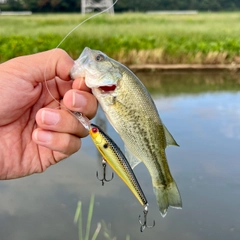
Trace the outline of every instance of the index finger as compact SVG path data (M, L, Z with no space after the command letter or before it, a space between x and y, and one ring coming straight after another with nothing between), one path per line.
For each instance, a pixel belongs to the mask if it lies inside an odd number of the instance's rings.
M39 54L39 56L42 57L40 60L43 64L40 66L44 66L44 63L45 63L45 76L47 80L50 79L55 78L53 77L57 76L63 80L71 80L70 75L70 71L74 63L74 61L64 50L56 48L57 49L50 50ZM46 58L48 58L48 63L44 62L44 59L44 58L46 54ZM44 56L40 56L41 54Z
M67 54L64 50L56 48L56 49L30 55L18 57L7 62L6 62L10 67L12 69L21 76L24 76L25 81L31 82L35 85L41 82L47 81L52 79L57 76L63 80L70 81L70 71L74 63L73 59Z

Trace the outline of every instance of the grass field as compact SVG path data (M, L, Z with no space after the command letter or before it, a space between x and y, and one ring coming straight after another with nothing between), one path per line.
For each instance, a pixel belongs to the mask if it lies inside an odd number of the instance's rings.
M179 63L240 63L240 13L235 12L233 13L202 13L195 15L159 15L134 13L116 14L113 16L103 14L87 22L81 26L66 39L60 47L66 50L73 58L77 58L85 46L103 51L112 57L126 64L139 63L166 63L170 64ZM37 14L29 16L0 16L0 62L16 56L34 53L56 47L68 32L87 17L79 14Z

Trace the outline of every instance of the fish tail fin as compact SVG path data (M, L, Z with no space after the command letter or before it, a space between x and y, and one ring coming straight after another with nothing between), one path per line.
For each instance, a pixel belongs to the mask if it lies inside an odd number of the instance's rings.
M174 180L172 181L174 182L169 183L167 187L161 186L163 185L159 186L153 188L156 196L157 201L159 208L160 214L161 212L162 217L165 217L167 213L167 210L169 206L174 208L181 209L182 207L182 202L180 194L176 184Z

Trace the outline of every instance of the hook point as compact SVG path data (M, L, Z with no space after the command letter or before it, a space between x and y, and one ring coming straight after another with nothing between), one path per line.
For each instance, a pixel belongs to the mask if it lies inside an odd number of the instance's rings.
M153 224L150 226L151 225L147 225L147 219L148 209L148 205L145 205L144 208L143 212L144 214L144 222L142 223L141 219L141 215L139 215L139 222L141 226L140 229L141 232L143 232L145 228L153 228L155 225L155 220L153 220Z
M104 186L104 182L109 182L114 178L114 174L112 171L112 175L110 179L106 179L106 167L107 165L105 159L102 159L103 176L103 177L101 180L98 175L98 171L96 171L96 176L98 180L102 182L102 186Z

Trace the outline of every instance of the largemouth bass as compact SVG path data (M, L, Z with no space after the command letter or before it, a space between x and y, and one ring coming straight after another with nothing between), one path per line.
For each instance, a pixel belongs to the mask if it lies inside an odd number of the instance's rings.
M151 175L153 188L155 193L160 212L164 218L167 213L168 207L179 208L183 207L179 191L175 182L170 172L165 152L165 148L169 145L178 145L170 133L164 125L161 120L155 105L149 93L139 79L126 67L100 51L85 48L80 57L76 60L71 72L72 79L79 77L85 77L86 85L91 88L93 93L102 107L108 119L123 141L126 149L127 159L133 169L138 163L143 162Z

